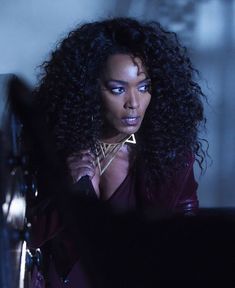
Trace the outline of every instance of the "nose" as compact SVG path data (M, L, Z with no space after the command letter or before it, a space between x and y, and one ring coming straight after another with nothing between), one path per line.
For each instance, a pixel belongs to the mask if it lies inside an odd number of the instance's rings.
M131 91L128 92L124 107L126 109L135 109L139 108L140 103L139 102L139 93L136 91L131 90Z

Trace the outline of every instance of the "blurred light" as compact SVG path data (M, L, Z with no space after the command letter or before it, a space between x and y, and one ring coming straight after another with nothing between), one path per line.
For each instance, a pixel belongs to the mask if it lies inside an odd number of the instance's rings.
M26 259L26 241L24 241L22 245L21 256L20 270L19 281L19 288L24 288L25 273Z
M7 217L6 222L11 224L14 228L22 228L24 224L24 220L26 208L26 203L24 197L19 196L15 196L10 203L5 202L2 207L4 215Z
M195 28L195 43L197 43L198 48L204 49L213 48L216 46L223 46L224 19L223 10L224 3L217 0L209 1L205 3L201 3L198 7L197 24Z

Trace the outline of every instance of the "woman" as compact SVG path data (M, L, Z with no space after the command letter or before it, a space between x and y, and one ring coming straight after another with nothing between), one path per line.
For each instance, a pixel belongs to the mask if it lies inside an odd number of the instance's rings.
M201 167L205 154L198 136L199 126L205 122L201 99L203 95L199 86L193 80L194 70L188 57L174 34L163 30L157 22L143 23L127 18L118 18L86 24L69 33L53 53L51 59L44 64L45 72L40 84L34 93L37 104L45 115L50 130L55 140L58 155L67 166L72 182L76 183L84 176L88 175L98 198L107 203L115 211L143 210L151 208L161 211L180 212L186 214L194 214L199 205L196 194L197 184L194 179L193 166L195 158ZM79 257L74 251L74 245L66 264L60 261L61 247L65 250L71 249L71 239L66 239L58 225L54 225L55 229L47 229L51 233L40 232L44 237L36 240L37 246L50 243L49 253L53 258L48 278L55 287L63 287L63 282L59 280L59 275L70 282L71 287L86 278L83 274L78 281L78 275L81 271L77 261ZM52 211L42 217L32 220L34 227L44 227L43 222L47 223Z

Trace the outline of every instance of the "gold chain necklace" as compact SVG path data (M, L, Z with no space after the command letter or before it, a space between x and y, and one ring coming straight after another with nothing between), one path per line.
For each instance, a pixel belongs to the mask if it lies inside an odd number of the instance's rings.
M123 147L125 143L129 143L136 144L135 134L131 134L126 137L121 141L117 143L106 143L99 140L98 140L96 148L96 163L99 169L100 175L102 175L109 166L119 150Z

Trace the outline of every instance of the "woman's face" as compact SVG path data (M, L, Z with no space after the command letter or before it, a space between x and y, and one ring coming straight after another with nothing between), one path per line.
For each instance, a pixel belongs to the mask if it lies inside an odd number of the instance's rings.
M103 138L115 141L123 136L137 132L140 127L151 98L150 89L150 80L140 58L135 58L125 54L116 54L109 57L104 68L101 79L101 89L105 112L105 133Z

